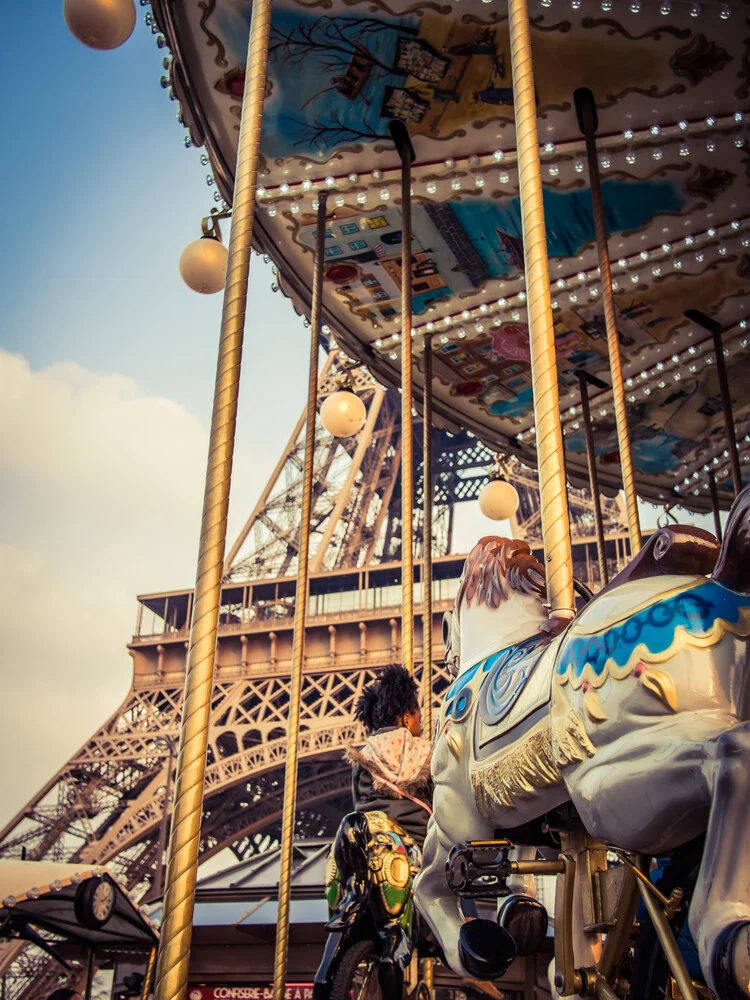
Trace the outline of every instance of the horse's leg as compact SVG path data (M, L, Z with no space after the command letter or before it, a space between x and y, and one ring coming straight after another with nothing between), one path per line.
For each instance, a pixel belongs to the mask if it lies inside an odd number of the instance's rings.
M458 897L453 896L447 889L445 871L449 853L456 841L441 829L435 818L430 822L424 845L422 865L414 883L414 898L419 911L430 926L442 949L448 963L454 971L461 968L458 952L459 931L463 920Z
M707 776L712 785L713 796L702 864L689 911L689 925L697 944L702 967L711 987L722 1000L732 1000L750 997L750 854L747 848L747 837L750 826L750 723L743 723L723 734L716 742L716 757L706 763Z
M446 891L446 864L451 848L466 841L493 839L496 822L482 817L475 808L466 808L459 789L441 781L436 787L433 802L434 814L429 826L423 852L423 863L414 885L415 902L421 914L425 917L442 948L447 962L457 974L480 980L499 978L515 955L515 947L508 933L493 920L476 918L465 922L459 899Z

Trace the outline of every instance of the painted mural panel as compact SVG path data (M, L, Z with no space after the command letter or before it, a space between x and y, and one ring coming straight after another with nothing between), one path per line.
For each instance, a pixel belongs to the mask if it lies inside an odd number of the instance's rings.
M489 444L535 462L523 244L507 18L504 5L471 0L451 4L430 0L274 0L255 231L257 246L280 263L279 283L301 311L308 312L315 216L319 192L328 191L328 230L324 247L325 312L337 342L385 385L398 384L400 360L401 222L398 163L387 126L394 117L406 122L414 144L412 288L416 344L429 334L433 346L436 405L449 424L473 430ZM750 432L750 390L739 376L750 315L750 38L713 9L693 18L685 5L630 5L604 12L597 0L583 0L573 8L556 0L530 0L544 204L561 406L570 470L585 477L576 370L581 368L610 381L585 149L571 99L576 86L592 88L599 115L598 155L639 488L652 497L680 490L720 454L722 416L716 411L710 337L684 319L685 310L697 308L718 320L726 331L740 437ZM182 62L190 98L223 194L230 195L251 7L249 0L188 0L174 8L184 39ZM620 463L613 435L611 394L604 391L594 399L600 475L609 489L616 488Z

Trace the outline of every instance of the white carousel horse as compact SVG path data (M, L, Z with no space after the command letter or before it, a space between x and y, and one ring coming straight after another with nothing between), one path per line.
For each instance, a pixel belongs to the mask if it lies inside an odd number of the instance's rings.
M531 822L571 800L589 834L605 843L652 856L668 853L705 833L707 844L689 912L689 923L709 986L723 1000L750 996L750 854L750 684L748 680L750 608L750 486L736 500L721 550L712 535L694 528L661 528L622 574L584 608L560 636L547 634L543 569L523 542L484 537L467 558L453 613L444 624L448 659L459 674L447 693L436 725L432 772L435 784L434 805L414 897L455 972L468 976L459 936L464 920L458 899L449 892L445 872L449 853L456 843L486 839Z

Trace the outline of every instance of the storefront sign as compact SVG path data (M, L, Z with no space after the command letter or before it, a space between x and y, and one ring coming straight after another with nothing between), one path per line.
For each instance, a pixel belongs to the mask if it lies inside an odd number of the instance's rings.
M226 986L190 987L188 991L188 1000L273 1000L273 985L228 985ZM313 1000L313 984L289 984L285 986L284 1000Z

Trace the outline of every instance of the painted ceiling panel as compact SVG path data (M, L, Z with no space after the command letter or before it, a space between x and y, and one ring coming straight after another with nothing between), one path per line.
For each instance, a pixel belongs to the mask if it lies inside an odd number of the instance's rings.
M330 338L386 385L399 384L401 227L399 164L387 127L393 117L407 122L416 153L413 171L413 297L417 403L421 397L421 353L426 342L433 351L435 416L445 427L470 429L491 447L536 464L507 11L501 0L412 3L378 0L274 0L254 245L278 264L280 285L302 313L309 314L314 223L319 191L330 194L325 254L324 314ZM698 510L710 507L707 472L716 472L724 506L732 496L712 338L683 315L697 308L721 323L743 465L750 459L750 386L743 373L750 360L750 135L750 12L746 4L627 0L533 0L531 18L548 247L567 468L572 483L587 482L576 369L610 380L585 149L572 101L575 88L591 88L599 110L598 150L638 490L647 499L680 501ZM170 77L193 139L205 144L221 194L231 203L251 4L241 0L154 0L155 13L174 56ZM597 389L591 404L601 484L612 493L621 483L611 392ZM272 336L272 330L249 330L249 351L253 336Z

